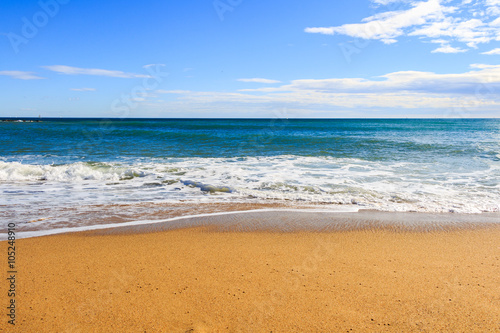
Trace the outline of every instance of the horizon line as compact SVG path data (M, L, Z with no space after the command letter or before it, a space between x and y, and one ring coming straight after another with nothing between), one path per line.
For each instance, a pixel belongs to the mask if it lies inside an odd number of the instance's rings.
M79 117L51 116L47 117L35 116L0 116L0 120L9 120L13 119L22 120L63 119L91 119L123 121L128 120L262 120L309 120L342 120L340 119L349 120L366 120L370 119L374 120L381 119L395 119L402 120L406 119L411 120L434 119L439 119L443 120L450 119L500 119L500 117L424 117L236 117L232 118L228 117L129 117L125 118L121 117Z

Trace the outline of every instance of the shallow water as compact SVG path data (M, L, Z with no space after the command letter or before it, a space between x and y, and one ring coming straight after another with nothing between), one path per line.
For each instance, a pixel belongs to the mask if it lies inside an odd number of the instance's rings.
M384 211L452 212L463 213L498 212L500 208L500 120L492 119L360 120L291 120L282 118L253 120L157 120L47 119L39 123L0 123L0 216L2 220L22 223L42 219L45 229L52 224L69 222L76 213L86 217L96 205L116 206L149 203L155 204L231 202L295 202L299 204L319 203L342 207L346 205Z

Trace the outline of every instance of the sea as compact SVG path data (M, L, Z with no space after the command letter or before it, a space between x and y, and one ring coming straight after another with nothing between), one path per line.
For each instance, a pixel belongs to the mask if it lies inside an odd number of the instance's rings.
M12 119L0 122L0 227L5 228L8 222L21 226L31 224L43 229L56 228L66 222L95 219L102 207L115 207L115 214L123 214L139 206L144 210L180 204L241 203L286 203L290 205L320 205L333 210L347 207L393 212L459 213L474 214L500 211L500 119L163 119L108 119L43 118L39 119Z

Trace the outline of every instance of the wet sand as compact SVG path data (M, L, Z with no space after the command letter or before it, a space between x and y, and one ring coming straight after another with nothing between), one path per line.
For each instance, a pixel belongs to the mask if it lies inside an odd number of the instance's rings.
M146 202L106 205L87 205L79 207L55 207L50 209L34 210L28 215L15 216L0 208L0 220L7 221L18 221L16 228L18 232L30 232L42 230L59 229L108 224L117 224L141 220L159 220L189 215L262 209L288 208L292 209L301 208L322 208L332 206L325 204L299 204L295 202L279 201L269 203L263 202L226 202L196 203L187 201L175 203L156 203ZM355 209L356 205L335 205L337 209ZM6 228L0 228L0 241L6 232Z
M385 217L369 212L327 218L319 213L266 213L225 215L159 224L31 238L17 240L18 282L16 331L23 332L327 332L492 332L500 330L500 228L498 223L474 222L462 217L389 214ZM312 228L314 221L325 221L322 227ZM0 328L9 328L4 315ZM493 222L498 215L491 215Z

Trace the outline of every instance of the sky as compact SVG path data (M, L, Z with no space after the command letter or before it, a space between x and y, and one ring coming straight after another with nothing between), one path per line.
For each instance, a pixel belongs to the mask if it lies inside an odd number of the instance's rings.
M12 1L0 0L0 117L89 117L122 118L150 117L157 118L401 118L479 118L500 117L500 0L359 0L343 1L321 0L282 0L266 1L244 0L121 1L69 0Z

